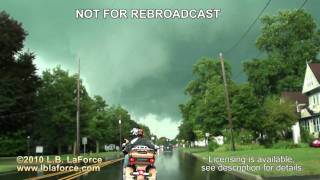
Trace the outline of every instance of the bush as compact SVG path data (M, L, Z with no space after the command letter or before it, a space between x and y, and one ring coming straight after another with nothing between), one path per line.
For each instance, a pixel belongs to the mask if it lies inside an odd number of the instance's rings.
M265 148L261 145L257 144L245 144L247 145L236 144L235 147L236 147L236 151L254 150L255 149L262 149ZM229 144L225 144L221 146L214 151L219 152L231 151L231 145Z
M252 132L251 132L247 130L243 130L239 132L238 137L239 138L237 138L240 143L243 144L251 144L254 139L252 135Z
M21 140L23 139L19 139L4 137L0 137L0 156L14 156L18 154L25 153L26 149L26 141Z
M298 144L294 144L293 142L289 141L278 141L277 143L273 144L271 148L276 149L288 149L299 148L302 146Z
M210 141L208 145L208 147L209 151L214 151L220 146L214 141Z
M300 130L301 128L301 142L308 143L308 144L311 143L314 138L307 130L301 127Z

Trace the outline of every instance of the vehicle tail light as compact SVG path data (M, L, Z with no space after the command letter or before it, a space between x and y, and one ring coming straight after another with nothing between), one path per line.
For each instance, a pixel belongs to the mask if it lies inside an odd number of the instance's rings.
M130 165L133 165L136 159L132 157L130 157L129 160Z
M155 160L156 159L152 158L148 160L150 161L149 162L152 164L154 164Z
M135 162L135 158L131 157L129 159L130 162Z

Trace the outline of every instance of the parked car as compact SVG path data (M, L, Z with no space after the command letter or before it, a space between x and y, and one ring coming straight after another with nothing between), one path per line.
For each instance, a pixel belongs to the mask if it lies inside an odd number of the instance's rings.
M172 152L173 150L173 146L170 144L168 144L164 146L163 151L166 152Z
M312 141L310 145L312 147L320 148L320 139L316 139Z
M112 151L116 150L116 146L113 144L108 144L110 145L105 145L105 151Z

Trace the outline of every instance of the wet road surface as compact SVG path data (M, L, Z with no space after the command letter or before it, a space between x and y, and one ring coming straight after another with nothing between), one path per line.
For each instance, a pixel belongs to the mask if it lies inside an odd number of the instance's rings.
M204 163L190 155L176 151L172 152L161 153L157 157L156 161L157 175L157 180L238 180L240 179L231 175L221 172L201 172L201 166L205 165ZM100 172L95 172L91 173L76 179L79 180L121 180L122 176L121 168L122 166L121 162L119 162L102 168ZM37 173L20 173L12 172L4 175L0 175L0 180L19 180L32 177L37 176ZM319 176L298 176L294 177L281 177L267 178L265 179L276 180L284 179L297 180L311 180L320 179ZM64 176L56 177L48 179L53 180L63 177Z
M157 176L157 180L215 180L236 180L240 179L231 175L220 172L201 172L201 166L205 165L205 164L193 157L187 154L175 151L171 152L160 153L156 160ZM113 165L108 167L107 167L96 173L92 173L79 179L83 180L121 180L121 171L122 163L117 163Z

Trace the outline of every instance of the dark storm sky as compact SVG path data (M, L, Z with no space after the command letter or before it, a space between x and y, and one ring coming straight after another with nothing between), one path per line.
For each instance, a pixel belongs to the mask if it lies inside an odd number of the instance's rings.
M29 34L25 44L26 49L35 52L37 56L36 63L40 71L60 65L71 72L75 72L77 67L75 57L81 58L81 74L91 95L98 94L103 96L109 104L120 104L126 107L136 120L148 125L152 131L159 135L166 135L173 138L177 133L177 127L181 118L178 108L178 104L185 102L184 88L192 78L191 69L196 60L204 56L217 57L220 51L224 52L234 44L247 29L265 5L268 0L205 0L201 1L171 0L0 0L0 10L4 10L20 22ZM127 9L142 8L200 9L219 8L222 12L218 19L202 20L107 20L103 19L95 20L80 20L75 18L75 11L79 8L123 8ZM259 54L254 45L256 37L260 32L260 23L257 23L250 32L232 52L224 56L232 64L234 79L239 82L245 82L245 77L242 72L242 62L251 58L255 57ZM303 0L273 0L263 15L274 15L280 10L297 8L302 4ZM309 0L304 8L313 15L318 25L320 24L320 0Z

